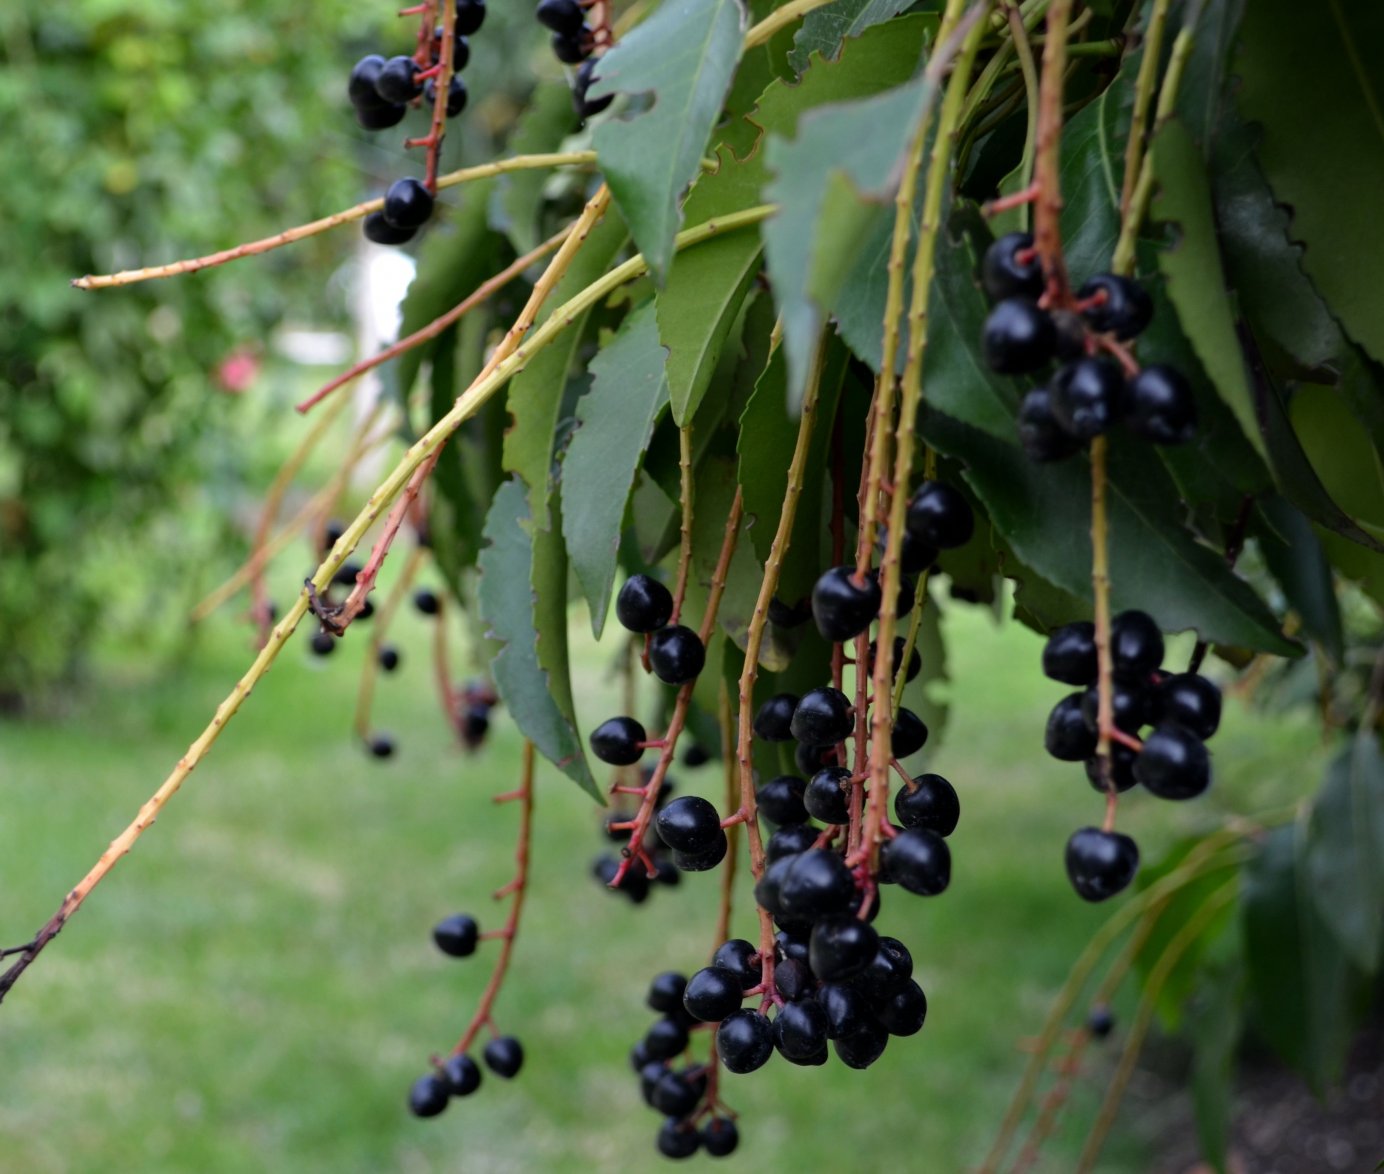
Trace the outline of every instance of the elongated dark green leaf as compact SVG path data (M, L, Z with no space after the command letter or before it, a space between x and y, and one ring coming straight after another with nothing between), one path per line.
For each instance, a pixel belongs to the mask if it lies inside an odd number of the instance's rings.
M1299 655L1302 649L1282 636L1278 622L1248 584L1227 568L1223 557L1195 540L1177 516L1177 492L1146 447L1117 438L1112 448L1109 535L1113 607L1146 609L1167 631L1195 629L1209 641L1289 655ZM1081 598L1090 599L1091 547L1090 543L1089 468L1081 457L1058 465L1037 466L1029 462L1016 445L1003 443L934 412L927 421L926 433L937 447L966 463L965 478L985 504L994 524L1022 561L1054 585Z
M922 78L869 98L821 107L802 117L795 141L771 135L767 147L769 167L776 175L766 191L781 210L762 226L769 269L783 324L783 346L787 360L790 397L796 398L805 384L817 341L845 270L843 262L877 233L877 217L892 217L891 199L900 161L936 88ZM830 231L822 230L829 213Z
M1304 450L1331 498L1353 519L1378 527L1384 524L1384 471L1380 465L1380 458L1345 401L1334 389L1312 384L1303 384L1296 389L1289 407L1291 421Z
M1132 87L1130 79L1138 67L1137 59L1126 64L1102 95L1079 111L1065 126L1060 146L1061 182L1064 201L1061 224L1064 253L1072 279L1077 285L1091 276L1108 270L1120 227L1119 206L1125 148L1132 111Z
M1202 1159L1219 1174L1225 1174L1232 1113L1234 1060L1242 1029L1241 1002L1242 977L1237 966L1215 968L1205 976L1190 1014L1189 1035L1196 1042L1190 1085Z
M1233 104L1227 79L1236 37L1246 0L1208 0L1199 6L1185 8L1184 27L1191 26L1195 34L1191 57L1177 94L1176 111L1208 158L1217 148L1216 141L1222 132L1226 113Z
M1300 825L1276 828L1261 843L1259 851L1247 866L1242 906L1246 969L1254 1024L1273 1049L1319 1093L1339 1076L1355 1022L1351 1004L1355 983L1347 958L1318 915L1297 858Z
M488 227L487 204L495 181L485 179L459 189L459 208L453 212L446 227L433 234L401 307L400 338L413 333L451 309L504 264L502 239ZM423 363L435 354L439 339L400 354L392 363L400 397L407 397Z
M1370 974L1377 973L1384 944L1384 761L1374 736L1358 736L1331 764L1325 782L1314 800L1301 852L1308 888L1322 922L1331 930L1341 948L1359 969Z
M570 89L565 81L555 79L540 84L533 92L509 139L508 153L513 156L557 151L565 137L577 127L577 120ZM528 169L499 176L491 203L492 217L503 229L519 256L533 249L540 243L539 215L543 200L543 191L552 174L546 169Z
M867 29L890 19L910 7L909 0L837 0L808 13L794 37L793 48L788 56L789 65L800 75L808 68L810 54L816 53L831 61L838 57L845 39L859 35ZM935 14L930 14L935 27L937 18Z
M563 462L563 531L575 573L590 606L593 633L599 638L608 609L625 511L637 470L652 435L655 422L669 401L664 348L660 345L652 304L647 304L628 318L623 328L591 363L592 387L579 403L578 424Z
M1270 571L1278 582L1291 607L1302 619L1304 630L1323 647L1334 664L1342 664L1344 648L1340 610L1330 565L1310 523L1303 514L1282 498L1274 497L1257 504L1263 520L1253 528L1260 550Z
M1277 199L1292 208L1291 236L1305 245L1302 264L1347 332L1377 360L1384 359L1384 287L1375 277L1384 267L1384 234L1377 232L1377 193L1384 189L1384 78L1378 46L1384 43L1384 7L1370 0L1340 0L1304 6L1291 0L1255 0L1245 6L1235 70L1240 82L1236 100L1243 116L1264 126L1258 156Z
M678 200L696 174L738 62L743 31L743 10L737 0L666 0L652 16L629 33L599 61L589 96L594 99L607 94L651 95L652 105L630 116L601 123L593 138L602 172L656 281L661 284L672 261L672 241L682 221Z
M539 568L535 562L528 497L524 484L513 479L502 486L492 504L484 531L489 544L480 554L479 606L493 636L505 644L492 665L497 687L515 724L543 755L597 800L603 799L586 764L581 738L576 727L570 695L570 684L565 678L556 682L539 664L534 594L528 588L536 570L547 576L555 569L550 565ZM565 641L565 614L555 631L544 616L542 629L544 642Z
M1159 190L1151 212L1156 218L1176 224L1176 240L1158 254L1159 265L1167 279L1167 293L1178 314L1180 324L1217 391L1236 416L1246 437L1266 460L1267 450L1260 429L1252 393L1238 339L1221 263L1212 213L1210 189L1198 147L1182 123L1172 119L1161 128L1151 148Z
M531 510L536 522L546 527L546 506L555 456L559 418L571 365L590 311L568 326L562 335L538 354L512 382L507 395L514 423L505 437L503 456L505 470L518 473L530 488ZM625 231L617 216L610 215L595 228L548 299L539 321L545 321L552 311L604 273L625 240Z

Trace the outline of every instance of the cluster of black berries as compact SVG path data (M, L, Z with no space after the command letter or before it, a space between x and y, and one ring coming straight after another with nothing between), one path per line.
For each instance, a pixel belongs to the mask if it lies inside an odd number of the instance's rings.
M654 865L656 871L651 877L643 867L628 867L617 885L613 883L619 874L621 860L611 853L603 853L592 864L592 874L600 884L627 897L633 905L643 904L656 884L675 886L680 883L680 874L663 842L651 828L646 832L643 846L644 854ZM616 809L604 817L602 823L603 830L608 839L618 844L628 844L632 834L631 828L617 826L634 821L635 813ZM664 777L655 801L659 814L675 788L674 780ZM651 782L652 770L644 767L642 782L647 786Z
M398 55L387 59L377 53L364 57L353 67L348 83L348 96L360 125L367 130L382 130L396 125L404 118L409 106L421 101L431 110L437 98L437 77L442 56L442 30L439 25L426 52L427 64L420 62L419 56ZM433 212L435 192L415 178L395 180L386 193L383 208L365 217L363 229L366 238L381 245L405 244L427 221ZM464 110L469 96L460 74L470 59L468 36L480 30L486 15L485 0L458 0L452 55L452 72L446 98L446 117L455 117Z
M1082 620L1053 630L1043 651L1043 670L1049 678L1081 688L1061 699L1050 714L1045 731L1046 750L1059 760L1084 762L1088 779L1095 790L1125 792L1137 784L1161 799L1183 800L1200 796L1211 783L1211 764L1205 743L1219 728L1222 698L1216 684L1195 673L1170 673L1163 670L1164 640L1156 622L1143 611L1131 610L1118 614L1111 623L1110 648L1114 678L1112 696L1113 725L1131 742L1111 741L1109 758L1103 762L1097 755L1099 722L1098 657L1093 624ZM1066 846L1066 868L1075 890L1087 901L1102 901L1120 892L1133 880L1139 861L1136 843L1129 836L1090 827L1076 831ZM1138 742L1140 732L1150 726L1152 730Z
M594 30L586 23L585 6L580 0L539 0L536 10L536 20L552 32L551 44L554 54L562 64L578 66L573 82L573 101L579 117L585 119L607 108L612 100L612 95L589 101L586 96L593 79L593 69L597 59L592 57L597 41Z
M482 1078L481 1068L468 1053L455 1053L436 1065L435 1069L416 1080L410 1090L408 1101L410 1112L419 1117L434 1117L441 1113L452 1098L469 1096L479 1088ZM451 957L467 957L475 952L480 937L477 922L469 915L459 914L443 920L433 930L434 941L441 951ZM523 1066L524 1054L520 1041L512 1036L495 1036L488 1041L482 1051L482 1059L491 1072L505 1080L515 1077Z
M1094 276L1077 290L1075 310L1039 308L1045 277L1030 234L1014 232L997 239L986 252L982 264L982 285L994 305L984 325L983 347L986 360L995 371L1009 375L1035 374L1055 359L1060 363L1045 385L1030 389L1023 398L1018 417L1020 440L1029 458L1041 462L1059 461L1076 453L1085 443L1123 422L1137 437L1163 445L1186 443L1195 435L1198 413L1190 384L1180 370L1161 363L1144 367L1129 379L1116 359L1091 352L1094 335L1112 335L1121 342L1134 338L1150 324L1153 308L1149 295L1136 280L1111 274Z
M706 1103L709 1083L707 1066L693 1063L676 1066L675 1062L688 1048L691 1031L700 1024L683 1004L688 980L681 974L666 972L655 977L646 996L649 1007L661 1015L630 1052L630 1063L639 1077L644 1101L664 1118L655 1142L660 1153L671 1158L687 1158L703 1148L712 1157L728 1156L738 1147L739 1133L733 1117L715 1113L715 1106ZM697 1122L705 1118L707 1122L699 1128Z

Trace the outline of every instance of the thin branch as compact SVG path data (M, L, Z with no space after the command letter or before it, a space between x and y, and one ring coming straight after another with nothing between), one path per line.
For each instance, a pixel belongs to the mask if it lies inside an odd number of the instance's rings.
M375 684L379 670L378 656L391 622L408 594L409 589L426 557L424 548L416 546L411 552L390 591L377 611L370 632L368 652L362 668L358 689L354 728L363 741L368 739L372 730L370 718Z
M1142 157L1147 141L1145 129L1161 55L1161 48L1171 0L1153 0L1148 27L1143 40L1142 57L1136 83L1132 119L1126 147L1122 185L1119 207L1123 219L1129 216Z
M692 427L690 420L679 428L679 457L681 496L681 526L679 556L670 622L676 624L679 620L686 590L692 554L693 498L694 494L692 440Z

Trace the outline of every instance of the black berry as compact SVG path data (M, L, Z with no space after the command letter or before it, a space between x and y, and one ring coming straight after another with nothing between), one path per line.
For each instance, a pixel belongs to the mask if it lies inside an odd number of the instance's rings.
M921 1030L927 1014L927 1002L925 994L918 983L911 979L877 1007L876 1014L880 1023L892 1036L911 1036Z
M478 925L474 918L463 914L458 914L443 920L434 927L433 934L434 942L443 953L455 957L465 957L474 953L478 942Z
M678 1073L665 1070L654 1083L648 1098L652 1108L672 1118L685 1118L695 1110L701 1095L697 1087Z
M702 1147L710 1157L726 1157L733 1153L738 1146L739 1138L738 1128L734 1120L726 1117L712 1117L702 1129L700 1135Z
M669 1060L683 1052L687 1046L689 1037L687 1023L681 1019L667 1016L654 1022L647 1031L643 1041L644 1049L649 1056L657 1060Z
M1092 1008L1087 1018L1086 1026L1092 1037L1099 1040L1108 1037L1114 1029L1115 1023L1115 1016L1109 1007L1103 1003Z
M336 638L324 630L319 630L312 635L310 642L310 649L315 656L327 656L334 652L336 647Z
M1088 686L1097 680L1098 666L1094 624L1088 621L1077 621L1054 629L1049 636L1042 654L1043 673L1051 679L1074 686Z
M804 822L782 825L770 836L765 846L766 859L771 863L786 856L795 855L812 847L819 833L817 829Z
M1097 755L1085 760L1085 771L1092 788L1103 794L1108 792L1107 777L1117 793L1123 793L1138 784L1133 772L1133 765L1136 759L1136 752L1127 746L1112 741L1107 766L1103 767Z
M949 848L940 835L923 828L909 828L899 832L884 844L881 854L881 861L891 879L910 892L921 895L938 895L947 888L950 880L951 861Z
M705 647L697 633L682 625L670 625L662 628L652 634L649 647L649 660L654 673L664 683L675 686L681 686L695 681L705 665L706 654Z
M683 996L687 986L687 979L684 975L674 972L662 972L651 982L646 998L647 1005L655 1011L666 1014L671 1014L682 1009Z
M901 707L896 715L891 735L891 749L894 757L904 759L918 752L927 742L929 735L928 727L917 715L907 708Z
M351 72L348 83L348 97L353 107L357 109L374 110L386 105L377 92L377 82L380 72L385 64L385 60L381 55L373 54L365 57L356 63Z
M560 62L569 65L578 65L591 55L592 47L591 30L584 25L580 31L571 35L554 33L550 42L553 53Z
M747 990L760 982L761 972L757 948L754 944L744 939L730 939L719 946L713 956L712 964L730 970L738 975L743 989Z
M1203 740L1211 738L1219 727L1221 715L1221 693L1217 686L1205 677L1192 673L1170 675L1158 685L1155 696L1159 720L1173 722L1185 728Z
M925 481L917 489L907 505L906 523L909 533L921 541L942 550L963 546L969 541L974 531L974 517L969 502L956 488L943 482Z
M423 587L413 594L413 603L416 609L423 615L432 616L437 614L440 609L440 602L438 596L432 591Z
M787 742L794 738L791 728L792 717L799 700L797 695L789 693L781 693L773 696L763 703L757 712L753 722L753 731L756 737L769 742Z
M848 1067L859 1070L867 1068L879 1059L887 1045L889 1037L887 1030L875 1020L868 1020L860 1031L848 1036L837 1035L833 1045L838 1057Z
M1064 460L1076 454L1082 443L1064 429L1053 413L1051 392L1043 386L1028 391L1022 400L1018 415L1018 428L1021 447L1030 460L1041 463L1049 463Z
M817 1000L826 1013L830 1037L836 1039L852 1036L864 1029L872 1017L864 995L855 985L825 984L817 992Z
M829 1027L826 1012L816 1000L804 999L797 1002L790 1002L781 1008L773 1024L775 1048L788 1060L798 1062L815 1056L827 1044Z
M418 97L421 91L421 84L417 79L420 68L415 58L400 55L391 58L381 66L376 77L375 86L378 97L386 103L395 104L407 103Z
M647 740L647 734L643 726L631 717L621 716L609 719L598 727L590 736L590 746L596 757L607 764L619 766L631 765L639 760L644 751L643 745Z
M1100 301L1082 311L1092 330L1101 333L1114 333L1119 339L1129 339L1142 332L1152 320L1153 306L1150 297L1139 283L1130 278L1109 274L1095 276L1081 286L1077 296L1082 302L1104 294Z
M840 767L829 767L817 772L807 784L802 802L808 815L824 823L842 825L848 822L848 799L851 771Z
M1117 894L1129 885L1137 871L1139 859L1138 849L1133 839L1122 834L1088 827L1074 833L1067 843L1065 858L1068 876L1078 895L1090 902L1103 901Z
M683 998L683 1005L686 1011L696 1019L705 1022L720 1022L741 1006L743 990L739 975L728 969L717 966L709 966L694 973L687 982Z
M911 787L904 787L897 793L894 806L896 816L905 827L923 827L944 837L951 834L958 824L960 813L959 799L953 786L941 775L928 773L917 776Z
M415 1116L422 1118L434 1117L444 1111L450 1098L446 1081L437 1073L429 1073L416 1080L411 1088L408 1102L409 1110Z
M1165 652L1162 634L1154 620L1145 611L1129 610L1115 616L1111 625L1110 645L1114 671L1118 675L1144 682L1161 664Z
M454 75L449 82L445 111L446 118L458 117L465 109L469 99L469 95L465 82L461 77ZM425 103L431 107L436 101L436 81L431 79L425 85L423 95ZM458 39L457 43L458 49L465 45L465 40ZM462 68L459 64L455 68Z
M699 872L708 871L716 867L726 856L729 846L728 838L724 830L718 828L715 837L705 849L697 852L687 852L674 849L671 854L673 864L680 872Z
M893 644L892 677L897 680L907 642L903 637L896 637ZM905 680L910 683L916 678L922 667L921 656L916 646L912 649L908 662ZM872 641L868 647L867 664L869 671L873 673L878 642Z
M553 32L570 36L579 33L584 23L584 12L576 0L539 0L535 14L538 22Z
M485 0L459 0L456 7L455 28L455 34L468 36L478 32L484 22L486 14Z
M676 1117L668 1117L661 1126L657 1136L657 1149L663 1156L673 1159L683 1159L693 1156L701 1144L701 1137L695 1126Z
M395 752L396 746L394 740L387 734L378 734L370 738L368 745L368 750L373 757L384 759L392 757Z
M985 358L991 368L1000 374L1023 374L1033 371L1047 363L1052 358L1055 342L1055 331L1051 317L1033 302L1025 298L1013 297L999 302L986 319L982 342Z
M722 1063L729 1071L739 1074L751 1072L763 1066L773 1053L773 1031L769 1020L760 1012L746 1007L733 1012L720 1023L716 1034L717 1048Z
M1122 418L1125 408L1125 383L1123 373L1118 363L1107 357L1083 357L1065 365L1056 372L1049 386L1051 410L1058 423L1070 434L1082 440L1088 440L1106 431Z
M721 830L720 817L715 806L701 796L683 796L668 803L658 814L655 820L655 829L660 837L669 847L682 852L700 853L712 848Z
M355 113L357 122L364 130L375 131L391 128L402 121L407 113L407 104L381 104L373 107L356 106ZM403 239L381 241L367 232L367 237L376 243L391 244L403 243Z
M1032 235L1025 232L1011 232L994 241L986 251L982 260L981 275L982 285L988 298L994 303L1010 297L1020 297L1036 301L1042 294L1044 287L1044 277L1040 261L1034 249Z
M879 612L881 596L879 583L874 576L866 575L862 583L856 580L854 566L839 566L828 570L819 577L812 591L812 613L822 637L832 642L844 642L864 632Z
M1189 730L1175 724L1163 724L1148 735L1133 765L1133 776L1151 793L1165 799L1182 800L1196 797L1204 793L1210 783L1211 772L1209 755L1202 740Z
M772 823L780 825L800 825L808 819L808 813L803 799L807 783L799 776L786 775L777 777L758 787L756 795L758 808L761 814Z
M832 745L845 740L853 730L850 702L842 692L829 686L811 690L801 698L794 712L790 726L792 735L801 743L812 745Z
M879 943L878 934L871 926L849 915L838 915L821 919L814 925L809 942L809 965L820 980L827 982L838 982L851 978L865 970L875 955Z
M1063 761L1082 761L1095 753L1098 737L1085 720L1082 707L1083 693L1072 693L1060 700L1050 713L1045 730L1044 742L1047 752L1053 757Z
M1195 436L1198 416L1195 398L1189 382L1177 369L1165 365L1156 364L1146 367L1129 382L1127 426L1138 436L1152 443L1170 445L1187 443Z
M1135 733L1150 720L1149 693L1143 688L1130 682L1117 679L1113 685L1111 697L1113 724L1119 729L1127 733ZM1082 714L1087 726L1094 732L1099 733L1098 719L1099 689L1094 685L1087 688L1082 695Z
M499 1036L488 1041L483 1050L483 1058L488 1068L498 1076L505 1079L513 1078L521 1069L524 1057L523 1049L518 1039L512 1036Z
M813 849L786 860L779 895L782 911L791 916L812 919L832 913L846 912L854 894L854 882L850 870L837 853L822 849Z
M667 624L671 618L673 607L672 595L664 584L646 574L635 574L626 581L616 598L616 616L621 625L630 631L640 633L653 632Z
M388 223L398 229L416 229L428 221L434 208L434 197L424 184L411 176L394 181L388 190L384 199L383 215Z
M379 648L377 656L378 663L381 669L386 672L392 672L398 667L401 658L398 649L392 645L384 645Z
M482 1075L480 1068L470 1056L465 1054L451 1055L442 1065L441 1072L451 1096L467 1096L474 1092L481 1085Z

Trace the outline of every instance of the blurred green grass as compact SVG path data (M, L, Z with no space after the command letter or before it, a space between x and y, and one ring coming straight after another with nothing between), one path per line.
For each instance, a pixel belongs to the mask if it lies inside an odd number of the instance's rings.
M597 888L587 870L603 845L593 804L550 769L540 775L531 902L497 1020L527 1047L526 1070L509 1085L494 1078L435 1122L415 1122L402 1108L408 1085L461 1031L489 973L489 950L466 963L444 959L430 944L429 927L445 913L469 909L493 927L503 916L486 895L510 877L515 811L488 798L515 783L520 741L501 710L484 753L466 757L449 742L432 693L427 621L409 611L395 625L406 664L378 688L378 726L397 735L401 752L387 764L369 760L348 733L364 638L347 639L327 661L312 661L300 633L178 797L0 1008L6 1094L0 1100L0 1168L19 1171L403 1171L656 1170L655 1116L643 1106L624 1056L652 1017L641 1003L647 980L660 969L695 969L712 946L717 874L692 876L637 908ZM742 1114L742 1147L726 1168L953 1171L975 1167L992 1137L1025 1059L1016 1042L1035 1033L1071 961L1108 911L1075 900L1060 865L1066 836L1102 812L1079 769L1050 761L1040 750L1044 717L1063 689L1040 677L1036 637L959 606L948 613L952 721L935 763L963 796L951 890L938 900L887 891L879 926L910 944L931 1008L922 1034L895 1042L869 1072L794 1068L778 1060L750 1077L726 1077L725 1096ZM202 631L178 671L145 663L136 649L107 658L98 685L73 699L61 721L0 726L0 870L4 894L0 937L17 943L41 923L171 767L249 660L246 632L228 617ZM1320 752L1307 721L1260 718L1233 704L1216 743L1218 780L1210 799L1179 807L1132 795L1120 814L1148 861L1227 810L1252 810L1291 795L1317 775ZM1038 1169L1070 1170L1116 1054L1095 1054ZM579 706L587 726L617 709L604 658L574 614ZM1125 1119L1107 1150L1102 1170L1150 1170L1155 1126ZM677 773L682 788L720 795L719 767ZM734 927L753 937L748 897L742 892Z

